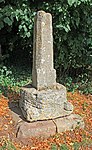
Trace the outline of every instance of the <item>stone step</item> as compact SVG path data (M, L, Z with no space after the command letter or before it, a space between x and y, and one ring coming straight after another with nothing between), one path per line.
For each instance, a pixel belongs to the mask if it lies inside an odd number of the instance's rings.
M51 120L38 121L32 122L31 123L26 121L25 120L17 103L14 103L10 104L10 112L12 116L12 118L15 123L16 133L16 137L21 141L27 141L27 139L36 138L47 138L51 136L53 136L57 133L66 132L64 131L70 130L74 130L76 128L84 128L84 123L82 117L80 115L74 114L68 115L70 116L61 117Z

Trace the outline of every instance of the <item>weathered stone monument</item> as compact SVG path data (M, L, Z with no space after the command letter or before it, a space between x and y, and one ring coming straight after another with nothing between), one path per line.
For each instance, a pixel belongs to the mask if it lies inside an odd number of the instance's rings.
M31 122L32 121L43 120L52 119L60 117L66 116L72 113L73 109L73 107L71 103L67 102L66 95L66 88L62 85L58 83L56 83L56 72L54 68L53 67L53 43L52 24L52 17L50 13L46 13L43 11L38 11L38 12L35 18L34 27L34 38L33 57L33 61L32 80L32 86L29 88L23 87L21 90L21 100L19 104L23 114L26 119Z
M43 11L38 11L36 17L35 16L34 29L34 39L33 56L33 60L32 81L32 85L21 88L21 94L20 92L21 98L19 102L19 105L22 111L23 115L26 119L26 120L30 122L26 122L23 120L19 123L18 121L17 130L17 137L21 139L21 138L40 137L47 137L51 135L53 135L57 132L59 133L67 130L71 130L76 128L77 127L84 128L84 124L83 120L80 116L76 114L72 114L73 110L73 107L71 103L67 102L66 89L64 86L56 82L56 72L54 68L53 67L53 44L52 23L52 15Z
M48 88L51 86L56 84L56 72L54 68L53 67L53 43L52 26L52 18L51 14L40 11L39 13L38 11L36 18L35 17L34 34L34 39L33 56L33 64L32 81L32 85L38 90Z

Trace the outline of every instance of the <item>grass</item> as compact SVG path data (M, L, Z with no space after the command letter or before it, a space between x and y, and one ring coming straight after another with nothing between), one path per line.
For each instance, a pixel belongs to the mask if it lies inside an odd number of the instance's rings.
M7 140L5 141L4 142L4 143L2 147L0 147L0 150L17 150L14 145L13 145L11 141Z
M58 149L58 146L56 144L52 144L51 149L52 150L69 150L68 146L65 144L61 144Z

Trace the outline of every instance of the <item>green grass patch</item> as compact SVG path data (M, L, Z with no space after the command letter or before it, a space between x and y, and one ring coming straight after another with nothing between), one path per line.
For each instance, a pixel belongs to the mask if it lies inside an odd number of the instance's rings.
M0 150L17 150L13 144L12 143L11 141L10 143L9 139L7 142L6 140L1 148L0 146Z

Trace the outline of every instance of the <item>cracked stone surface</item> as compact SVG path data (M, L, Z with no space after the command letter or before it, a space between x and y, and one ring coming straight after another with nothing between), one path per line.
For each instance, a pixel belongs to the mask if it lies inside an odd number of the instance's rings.
M71 103L67 102L66 95L66 88L62 85L57 83L57 87L59 87L58 89L54 87L54 88L51 89L51 88L39 91L34 88L30 88L32 87L26 88L26 87L21 89L21 100L19 101L19 105L21 109L24 116L27 120L28 121L32 122L33 121L42 120L53 119L59 117L66 116L72 113L73 111L73 105Z
M56 119L54 119L55 124L56 124L58 134L59 133L69 130L74 130L76 128L82 128L83 130L84 126L84 122L81 116L77 114L71 114L71 115L64 117Z
M30 122L32 123L25 121L25 120L18 105L18 103L12 103L10 106L10 113L12 114L12 118L15 123L16 133L16 137L21 141L25 141L25 139L31 138L35 137L33 138L47 138L56 134L57 133L66 132L64 131L70 130L74 130L76 128L82 128L83 130L84 126L84 123L82 117L80 117L80 116L76 114L72 114L68 116L64 117L61 117L56 119L50 120L40 121Z
M56 82L56 71L53 66L53 44L52 17L50 13L47 13L43 11L38 11L35 17L34 24L34 33L33 54L33 58L32 79L32 85L30 86L26 86L22 88L20 94L21 98L19 102L19 106L26 121L29 121L30 123L24 121L19 124L18 122L17 135L19 137L23 136L24 137L29 136L27 137L38 136L44 136L48 134L48 136L53 135L57 132L63 132L63 131L75 129L77 127L82 128L80 127L84 127L84 123L81 117L75 114L72 114L73 110L73 105L67 101L67 99L66 88L62 85ZM48 131L50 132L45 132Z

